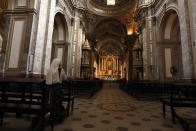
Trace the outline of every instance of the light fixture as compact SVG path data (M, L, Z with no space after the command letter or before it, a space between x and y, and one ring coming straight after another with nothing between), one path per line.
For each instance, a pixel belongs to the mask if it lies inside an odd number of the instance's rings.
M116 0L107 0L107 5L110 6L110 5L114 6L116 4Z

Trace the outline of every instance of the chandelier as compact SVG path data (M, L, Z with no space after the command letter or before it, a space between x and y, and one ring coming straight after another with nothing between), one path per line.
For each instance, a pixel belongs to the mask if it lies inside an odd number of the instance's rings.
M107 0L107 5L110 6L110 5L114 6L116 4L116 0Z

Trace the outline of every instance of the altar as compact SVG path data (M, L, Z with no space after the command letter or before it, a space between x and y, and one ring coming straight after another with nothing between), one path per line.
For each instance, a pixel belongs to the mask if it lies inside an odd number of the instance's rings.
M100 65L99 63L99 78L105 80L119 80L121 77L121 69L122 65L119 57L114 55L108 55L106 56L102 56L99 61Z

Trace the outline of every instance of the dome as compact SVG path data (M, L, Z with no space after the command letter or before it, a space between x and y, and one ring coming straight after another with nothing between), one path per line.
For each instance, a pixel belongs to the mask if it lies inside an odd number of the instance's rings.
M132 5L132 2L135 0L115 0L115 5L109 5L107 4L107 0L88 0L87 5L89 10L96 14L104 16L113 16L122 14L127 11L131 9Z

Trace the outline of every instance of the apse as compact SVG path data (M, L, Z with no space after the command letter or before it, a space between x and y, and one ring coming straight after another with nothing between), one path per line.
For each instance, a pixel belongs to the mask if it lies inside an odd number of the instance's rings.
M111 80L116 80L122 78L123 70L123 53L125 49L125 39L127 32L126 28L121 22L116 19L112 18L107 18L109 19L104 19L104 20L98 23L95 29L94 36L96 37L96 41L95 48L96 48L99 55L98 60L98 76L100 79Z

